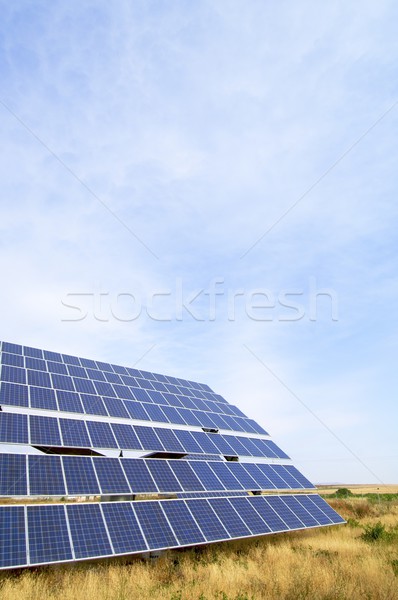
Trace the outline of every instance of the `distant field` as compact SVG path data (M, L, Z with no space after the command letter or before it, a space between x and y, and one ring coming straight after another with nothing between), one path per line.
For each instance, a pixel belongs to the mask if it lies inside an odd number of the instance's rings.
M206 548L167 553L157 560L122 560L105 563L83 563L73 566L55 566L28 571L0 573L0 600L220 600L378 600L396 600L398 596L398 497L393 497L388 500L376 495L369 498L330 499L330 504L348 521L347 525L323 528L210 546ZM357 489L369 491L368 485Z
M317 488L322 495L330 493L334 493L340 488L347 488L355 494L380 493L391 493L398 494L398 484L377 485L375 484L338 484L336 485L318 485Z

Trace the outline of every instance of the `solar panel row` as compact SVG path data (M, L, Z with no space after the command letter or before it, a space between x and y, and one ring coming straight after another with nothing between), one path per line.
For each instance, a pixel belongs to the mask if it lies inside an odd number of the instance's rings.
M225 409L223 415L219 409L209 406L216 403L207 402L208 406L200 406L191 399L183 396L178 397L172 394L165 394L161 399L157 398L157 404L145 391L126 387L116 393L109 384L97 385L98 390L80 386L78 390L60 388L56 382L47 381L48 387L43 387L43 381L39 382L34 386L14 382L10 382L10 378L21 379L19 374L11 374L9 370L17 368L3 366L1 375L3 381L0 387L0 404L29 408L124 418L215 428L252 433L266 434L265 430L252 420L235 414L239 409L226 404L221 406L228 407L228 413Z
M0 443L16 443L43 446L59 446L85 448L99 448L140 450L165 452L219 454L231 456L252 456L274 458L289 458L272 440L268 440L223 434L206 433L202 431L192 431L100 421L91 421L79 419L70 419L37 415L27 415L19 413L9 413L2 411L0 415Z
M58 496L157 493L175 493L180 492L264 490L287 489L308 489L313 487L311 483L303 477L293 465L278 465L215 461L211 462L178 460L114 458L77 456L72 456L0 454L0 496Z
M206 543L340 523L344 520L323 500L316 495L220 497L204 499L172 500L144 502L119 502L58 505L0 506L0 568L7 568L144 552Z

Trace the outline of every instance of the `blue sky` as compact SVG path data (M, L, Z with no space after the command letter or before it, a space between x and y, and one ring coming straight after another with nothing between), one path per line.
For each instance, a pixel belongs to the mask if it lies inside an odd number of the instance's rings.
M0 240L2 339L203 381L262 424L309 478L317 482L398 482L397 389L397 146L398 102L396 7L394 2L362 2L361 8L349 3L238 1L34 2L20 0L3 5L0 32L1 215Z

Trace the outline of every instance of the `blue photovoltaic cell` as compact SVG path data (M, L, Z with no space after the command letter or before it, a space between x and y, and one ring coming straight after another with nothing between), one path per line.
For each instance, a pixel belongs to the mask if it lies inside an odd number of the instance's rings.
M149 416L145 410L144 405L139 402L125 400L124 403L125 407L129 414L132 419L139 420L150 420Z
M91 439L93 447L102 448L117 448L118 446L116 441L112 433L111 427L109 423L103 422L87 421L87 428L89 432Z
M151 473L160 492L183 491L167 462L163 460L149 459L151 460L147 460L147 465Z
M243 467L249 474L258 484L260 489L264 490L275 489L275 486L270 480L256 464L250 463L241 463Z
M131 491L121 466L117 458L97 457L92 460L100 485L103 494L119 494L126 493L130 495Z
M112 549L110 545L99 504L84 504L74 505L72 504L67 506L67 510L75 554L77 558L84 558L109 555L112 555Z
M41 387L51 388L51 382L50 375L46 372L42 371L38 371L27 369L28 377L28 381L29 385Z
M3 365L1 369L1 377L3 381L15 383L26 384L26 373L25 369L7 365Z
M122 399L128 399L133 400L134 398L129 388L123 385L116 384L112 384L115 391L117 397L121 398Z
M248 500L250 503L257 511L273 532L284 531L289 529L289 528L270 506L266 501L263 496L256 496L248 498Z
M108 416L105 406L101 397L83 394L80 395L80 396L83 407L86 414L92 414L99 415Z
M62 446L58 423L58 419L44 416L30 415L30 442L32 445L53 446Z
M189 509L192 513L205 537L207 541L212 541L229 539L230 537L228 533L211 507L206 499L188 499L186 502Z
M17 354L23 354L23 350L21 345L16 344L7 342L3 342L2 345L2 351Z
M133 399L142 402L146 402L148 403L152 402L152 401L149 395L144 389L138 388L131 388L132 396L133 394Z
M25 356L30 356L33 358L43 358L43 351L38 349L39 348L31 348L28 346L24 346L23 352Z
M0 496L10 496L27 495L26 465L26 456L21 454L0 454Z
M85 367L94 369L96 368L96 364L94 360L90 359L82 358L80 360L81 365Z
M268 533L272 530L265 522L249 501L248 497L235 497L230 499L231 503L252 533L254 535L259 535Z
M151 421L158 422L168 422L167 418L159 406L155 404L151 404L147 403L145 406L146 411L150 417Z
M175 435L173 431L169 429L157 428L156 433L161 442L166 450L170 452L184 453L184 449L179 442Z
M49 351L44 350L44 358L47 360L58 362L62 362L62 359L61 354L55 352Z
M240 463L236 462L225 463L227 467L246 490L256 490L261 489L261 486L254 480Z
M119 448L128 449L136 449L141 450L142 448L140 443L133 429L130 425L124 424L118 424L112 423L111 426Z
M155 493L159 491L156 486L145 461L141 459L125 459L121 458L120 462L123 468L131 488L133 494L144 493Z
M153 550L163 548L174 547L179 545L177 540L174 535L160 507L158 502L151 501L153 502L134 502L133 507L143 531L149 547Z
M113 370L117 373L120 374L127 375L128 373L125 367L120 365L112 365Z
M226 489L231 490L238 490L243 489L243 485L234 477L231 471L228 467L226 463L222 462L214 461L208 466L214 471L216 475L220 480Z
M120 376L115 373L111 372L107 372L105 373L104 374L105 378L108 383L112 384L116 383L121 384L122 382ZM105 393L108 395L110 395L106 393L107 392L103 392ZM96 384L96 383L97 382L93 383Z
M296 479L285 469L284 465L272 465L273 470L285 481L291 489L301 489L302 486L298 483Z
M219 453L223 454L225 456L234 456L237 454L234 450L223 437L223 436L217 434L213 434L211 438L212 442L217 446Z
M163 395L166 400L169 404L169 405L177 407L183 407L183 404L180 398L178 398L175 394L171 394L167 392L164 392ZM192 406L189 408L195 408L195 405L191 402Z
M304 527L303 523L300 520L292 510L285 504L281 498L275 495L267 497L266 500L270 506L274 509L283 520L290 529L299 529Z
M205 539L183 500L161 502L160 504L177 537L180 544L183 545L191 545L205 542Z
M57 411L58 409L56 398L54 390L48 388L34 387L30 386L30 404L31 408L37 408L42 409L53 410Z
M239 537L250 536L251 532L227 498L214 498L209 500L209 504L216 513L220 520L231 537Z
M314 488L315 486L305 477L299 472L297 468L292 465L285 465L285 469L305 488Z
M317 520L303 507L295 497L291 496L281 496L284 502L296 515L303 523L305 527L317 526L318 524Z
M121 379L122 379L124 385L131 386L137 386L136 379L130 376L126 375L121 375Z
M130 418L130 416L124 405L123 401L117 398L107 397L103 397L103 401L108 412L111 417Z
M250 456L250 454L246 446L240 441L243 438L237 438L236 436L228 435L223 435L224 438L229 444L233 449L236 454L240 456Z
M284 458L288 459L289 457L286 453L281 450L272 440L267 440L266 443L271 450L272 451L274 452L276 456L280 458Z
M195 411L194 411L187 409L182 408L178 408L177 410L188 425L201 427L201 424L199 420L195 415Z
M46 361L36 358L26 357L25 360L25 365L27 369L31 369L41 371L47 371L47 366Z
M63 363L57 362L48 361L47 363L48 371L52 373L54 373L66 375L68 374L67 367Z
M96 390L96 393L103 396L112 397L116 397L116 395L111 384L112 383L98 381L94 381L94 386Z
M190 466L190 464L185 461L179 460L170 460L169 465L173 471L177 479L185 491L203 491L204 489L202 484L199 480Z
M162 410L170 423L177 424L181 424L186 425L186 422L176 408L171 406L162 406Z
M91 394L96 395L96 390L94 387L93 383L88 379L77 378L73 378L73 381L76 391L83 393Z
M137 520L130 503L123 503L119 502L115 503L102 503L102 508L105 520L114 549L116 554L121 554L139 552L145 552L148 548L140 530Z
M163 396L159 391L153 390L151 390L147 392L152 401L158 404L164 405L165 404L166 404L165 398Z
M19 414L0 412L0 442L28 444L28 439L27 416L23 414Z
M57 396L59 408L60 411L69 412L84 413L83 407L78 394L74 392L68 391L63 391L57 390Z
M79 358L77 357L64 354L62 355L64 363L67 364L78 366L81 364Z
M69 375L73 377L75 377L86 378L87 376L86 370L82 367L73 365L67 365L67 370Z
M328 525L332 522L326 514L315 504L311 501L309 497L302 495L297 497L298 500L311 515L322 525Z
M23 350L26 357L30 357L39 358L39 359L43 358L43 351L40 349L38 349L30 347L25 346Z
M30 495L46 496L47 495L64 496L66 492L63 475L60 456L44 455L45 456L30 455L28 458L28 463L29 483Z
M144 379L136 378L136 380L139 386L142 388L150 390L153 390L153 387L150 381Z
M104 374L99 370L97 369L87 368L86 370L88 378L98 381L106 381Z
M147 450L158 451L164 451L165 449L159 439L156 435L154 430L150 427L135 425L134 429L138 437L143 449Z
M96 362L96 365L99 370L112 372L112 368L110 364L105 362L98 361L94 361Z
M195 440L189 431L183 430L177 430L173 430L175 435L186 452L193 453L203 453L203 450Z
M203 432L192 431L191 433L194 438L197 442L202 448L205 453L214 454L220 454L220 452L210 438L209 435Z
M88 495L99 494L100 491L91 458L82 456L63 456L62 459L65 475L66 484L69 495Z
M72 378L68 376L56 374L52 374L51 376L53 384L53 387L56 389L68 391L74 391L75 389L74 387Z
M190 463L191 467L203 485L206 490L225 490L225 488L218 478L216 476L210 467L206 462L200 461L194 461Z
M318 495L312 494L307 497L329 517L332 522L336 524L345 522L343 518L330 507L328 503Z
M25 529L24 506L0 506L0 533L1 537L0 550L0 567L15 567L27 564Z
M264 474L274 485L278 489L285 489L289 488L288 484L272 469L270 465L258 463L257 466Z
M65 513L65 507L61 505L56 505L50 506L42 505L40 506L28 506L27 510L28 526L28 533L30 560L31 564L49 563L57 561L73 560Z
M0 389L0 405L3 404L28 407L28 387L25 385L16 384L12 383L2 382Z
M63 441L63 445L69 447L67 446L78 447L91 447L91 443L86 428L85 422L81 420L71 419L59 419Z

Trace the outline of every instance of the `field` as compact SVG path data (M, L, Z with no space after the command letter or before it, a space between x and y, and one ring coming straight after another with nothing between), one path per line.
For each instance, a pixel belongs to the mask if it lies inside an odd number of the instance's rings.
M372 493L363 485L359 494L368 493L367 498L355 495L345 499L329 499L330 504L348 521L347 525L324 528L209 546L201 549L167 553L156 560L113 561L106 563L84 563L73 566L56 566L21 572L4 572L0 574L0 600L158 600L271 600L282 599L341 600L349 599L396 600L398 596L398 494L382 489ZM357 493L356 487L350 486L351 492Z

